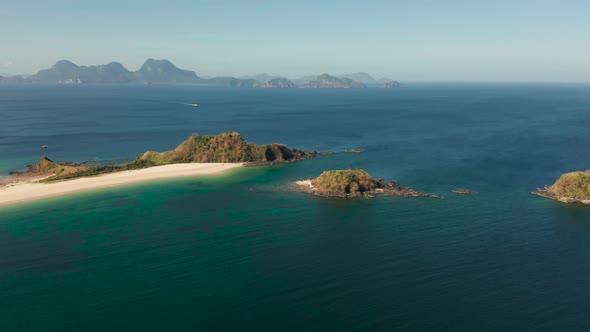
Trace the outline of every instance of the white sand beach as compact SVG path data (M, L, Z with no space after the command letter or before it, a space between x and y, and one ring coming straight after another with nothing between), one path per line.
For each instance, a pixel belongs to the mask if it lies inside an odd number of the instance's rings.
M96 189L105 188L153 180L217 174L242 166L242 163L190 163L186 164L176 164L152 167L146 169L126 171L97 176L80 178L52 183L41 183L32 181L12 184L0 188L0 206L29 201L45 198L64 195Z

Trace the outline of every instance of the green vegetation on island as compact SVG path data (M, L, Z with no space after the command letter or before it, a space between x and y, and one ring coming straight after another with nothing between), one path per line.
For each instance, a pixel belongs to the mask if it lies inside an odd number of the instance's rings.
M43 177L46 182L91 176L122 171L134 170L163 165L185 163L245 163L256 165L292 162L312 158L318 155L316 151L311 152L295 149L291 149L284 145L276 143L259 146L244 140L240 134L235 132L229 132L216 135L193 135L172 150L164 152L147 151L132 162L119 165L106 165L88 166L80 164L64 163L56 163L46 157L42 157L39 163L29 167L28 172L15 174L15 176L25 177L27 175L36 174Z
M533 194L566 203L577 203L590 204L590 171L577 171L569 173L563 174L554 184L548 187L538 189Z
M367 192L380 188L380 181L377 179L373 179L368 173L361 169L355 169L353 170L332 170L326 171L312 181L313 186L317 189L317 192L323 195L329 195L335 193L345 193L353 196L357 195L361 195Z
M361 169L333 170L324 171L319 177L308 180L297 181L297 188L302 191L325 197L339 197L343 198L370 197L380 194L391 196L414 197L423 197L440 198L439 196L430 194L420 193L410 188L402 187L396 182L385 182L381 179L371 177L369 173Z
M187 163L191 162L208 163L237 163L241 162L252 163L266 163L287 162L308 159L317 155L317 152L308 152L296 149L291 149L282 144L273 143L273 144L256 146L256 144L245 141L239 133L235 132L217 134L215 135L194 135L186 140L173 150L159 153L159 152L148 151L138 158L138 161L148 161L156 165L161 165L173 163Z
M50 160L46 157L42 157L39 165L46 164L42 167L37 166L37 172L48 176L41 182L50 182L98 175L116 172L142 169L151 167L158 166L147 161L140 161L136 160L130 163L118 165L103 165L89 166L59 163L56 163ZM35 171L34 167L31 171Z

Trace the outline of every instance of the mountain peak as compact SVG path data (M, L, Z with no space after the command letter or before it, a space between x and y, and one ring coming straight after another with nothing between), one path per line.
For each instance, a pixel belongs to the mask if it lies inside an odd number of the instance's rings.
M326 73L320 75L314 80L310 81L303 86L309 88L365 88L365 85L354 80L346 78L341 78L335 77Z
M364 72L357 72L355 73L347 74L339 76L341 78L347 78L365 84L374 84L378 82L369 74Z
M164 59L158 59L148 58L144 63L139 70L140 71L148 71L146 72L155 71L171 71L180 70L180 69L176 67L173 63L168 60Z
M117 62L111 62L109 63L105 66L114 67L121 67L125 68L124 67L121 63Z
M135 74L138 79L148 82L153 82L158 83L158 82L189 83L196 81L198 77L195 72L187 70L183 70L177 67L171 62L165 59L160 60L158 59L148 58Z
M78 66L72 62L68 60L58 60L53 66L53 68L61 70L73 69L78 68Z

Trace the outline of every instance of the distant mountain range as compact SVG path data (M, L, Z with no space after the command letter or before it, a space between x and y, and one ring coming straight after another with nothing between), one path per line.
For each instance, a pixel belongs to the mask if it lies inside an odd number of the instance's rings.
M252 79L256 80L260 82L267 82L273 79L277 79L282 78L284 77L270 75L266 73L261 73L263 74L252 75L246 76L242 76L238 78L240 79L244 79L244 80L248 79Z
M370 75L366 73L362 72L357 72L359 73L356 73L341 75L338 77L343 78L349 79L365 84L376 84L379 82L376 80Z
M365 84L358 82L348 78L340 78L332 76L328 74L323 74L308 82L303 85L303 87L308 88L366 88Z
M289 80L285 78L274 78L264 82L258 82L255 86L255 87L266 88L299 88L296 84Z
M237 77L200 77L193 71L181 69L168 60L147 59L137 71L129 71L121 63L113 62L104 65L88 66L79 66L68 60L61 60L55 63L51 68L42 70L30 77L16 76L0 76L0 83L50 83L73 84L120 84L124 83L145 84L188 84L214 86L276 88L366 88L365 84L379 84L376 80L367 73L356 73L344 75L337 77L326 74L305 77L292 81L284 77L274 76L265 73L257 75ZM394 84L384 84L389 87L399 87L399 82ZM391 83L390 79L383 83Z

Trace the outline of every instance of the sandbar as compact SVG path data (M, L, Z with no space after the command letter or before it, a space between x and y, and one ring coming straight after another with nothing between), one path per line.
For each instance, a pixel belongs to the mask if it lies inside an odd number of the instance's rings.
M218 174L242 166L242 163L186 163L184 164L175 164L151 167L145 169L125 171L96 176L79 178L63 181L46 183L44 182L30 181L11 184L0 188L0 206L59 196L97 189L106 188L135 183L143 182L153 180Z

